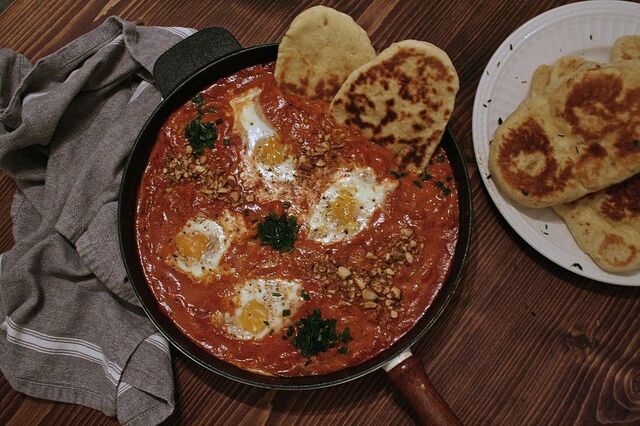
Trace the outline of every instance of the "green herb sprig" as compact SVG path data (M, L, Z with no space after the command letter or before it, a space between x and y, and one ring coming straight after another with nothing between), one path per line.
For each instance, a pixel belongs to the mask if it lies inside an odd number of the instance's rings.
M185 135L192 149L193 156L197 156L201 155L205 148L213 148L218 135L216 124L213 122L201 122L201 117L198 115L185 127Z
M301 319L296 322L297 332L291 342L299 351L301 355L307 358L307 364L310 363L312 357L321 352L325 352L334 347L339 343L346 343L352 339L349 328L345 328L342 332L338 333L336 329L337 320L333 319L323 319L320 310L316 308L311 315ZM348 351L345 346L339 347L339 353L344 354ZM288 330L286 338L292 334L294 330Z
M268 245L280 252L288 252L293 251L298 229L297 220L295 216L287 216L285 213L278 217L274 213L270 213L263 222L258 224L258 236L262 245Z

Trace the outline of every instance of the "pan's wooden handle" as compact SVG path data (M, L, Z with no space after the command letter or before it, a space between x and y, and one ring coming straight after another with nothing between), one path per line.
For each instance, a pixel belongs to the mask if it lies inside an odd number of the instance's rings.
M418 359L409 352L405 352L385 366L389 379L394 386L411 405L421 422L426 425L463 425L457 417L437 391L429 379L423 366L420 360Z

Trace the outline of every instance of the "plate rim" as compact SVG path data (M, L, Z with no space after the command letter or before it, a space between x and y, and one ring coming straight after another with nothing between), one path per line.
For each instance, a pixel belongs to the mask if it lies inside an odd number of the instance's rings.
M506 37L492 55L483 70L474 97L472 119L472 138L474 149L474 153L480 177L493 203L502 217L523 241L537 252L555 264L568 271L600 283L620 286L633 287L640 286L640 278L637 283L622 282L613 274L601 269L586 253L582 252L593 264L597 271L605 275L596 276L592 273L569 266L543 250L530 234L519 229L518 224L506 210L505 203L509 203L508 199L489 183L485 174L489 168L484 164L486 159L480 157L480 151L476 148L481 142L486 143L482 134L488 121L488 117L481 118L485 95L489 95L495 91L495 76L490 72L501 60L509 57L511 53L516 51L528 38L542 29L570 17L585 15L593 16L594 11L601 10L610 15L631 11L640 11L640 4L626 1L610 0L592 0L563 5L544 12L532 18L521 25ZM634 277L640 274L640 270L630 274L619 274L620 279L625 279L629 276ZM527 216L519 211L518 216ZM531 223L529 219L525 220Z

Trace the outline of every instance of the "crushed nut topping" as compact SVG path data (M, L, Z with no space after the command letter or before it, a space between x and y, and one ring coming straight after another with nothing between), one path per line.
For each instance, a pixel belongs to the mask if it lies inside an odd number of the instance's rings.
M235 206L243 202L242 192L236 180L233 176L227 176L223 171L212 168L207 164L207 156L203 154L197 157L192 155L193 151L190 145L186 145L183 153L168 154L164 161L162 170L162 174L172 185L182 184L193 182L200 188L201 192L216 199L223 199ZM167 191L173 190L171 185L167 187Z
M399 274L402 268L413 263L418 253L425 246L413 239L414 232L409 228L402 228L398 239L390 247L386 246L386 251L379 253L368 251L364 257L369 261L362 269L340 264L328 254L311 266L314 279L320 282L330 295L340 298L339 305L344 306L358 305L365 309L379 314L387 311L388 318L395 319L406 309L402 306L403 291L393 283L394 278Z

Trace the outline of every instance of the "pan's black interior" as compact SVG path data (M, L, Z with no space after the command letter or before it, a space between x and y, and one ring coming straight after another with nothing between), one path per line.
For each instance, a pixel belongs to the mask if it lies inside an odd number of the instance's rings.
M377 356L362 364L329 374L303 377L277 377L260 375L232 366L208 353L184 335L163 312L147 284L138 256L135 227L135 217L138 188L158 131L169 114L182 105L199 91L207 87L218 79L250 66L275 61L277 54L277 43L236 51L210 63L194 73L175 88L163 101L149 119L140 133L127 163L121 187L118 213L120 246L130 282L146 314L167 339L183 354L201 366L233 380L261 387L284 389L309 389L329 386L349 381L375 370L421 338L438 318L451 298L463 274L470 242L472 217L472 207L470 187L464 159L449 129L443 136L442 145L451 161L459 193L460 224L458 241L449 276L432 305L412 329L392 346Z

